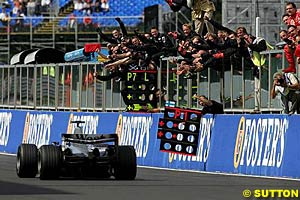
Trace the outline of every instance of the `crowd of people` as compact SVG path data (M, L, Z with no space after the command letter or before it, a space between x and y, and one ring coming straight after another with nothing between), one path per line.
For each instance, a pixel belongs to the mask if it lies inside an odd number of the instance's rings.
M108 47L110 54L111 61L116 61L106 65L111 71L115 71L115 67L121 63L129 60L130 63L134 63L138 66L151 70L157 68L159 59L162 56L167 57L180 55L181 59L171 61L176 62L180 65L176 73L178 75L186 75L186 78L191 78L193 73L200 72L209 67L219 71L230 69L231 64L234 64L235 69L241 70L242 62L242 58L245 58L246 68L251 69L257 76L260 59L257 63L253 59L255 53L267 50L267 42L262 38L256 38L248 33L245 27L238 27L236 31L218 30L216 34L209 32L203 36L196 33L190 24L182 24L182 33L175 32L163 33L159 33L157 27L152 27L149 33L142 34L136 31L134 37L128 37L126 29L123 23L118 17L117 20L121 26L121 33L118 29L112 30L112 36L109 37L101 32L100 27L98 31L102 39L108 42ZM214 24L217 22L207 19Z
M114 77L118 77L117 80L122 80L122 76L129 70L135 69L150 70L156 70L159 66L159 58L173 56L177 58L179 54L181 59L174 59L170 61L179 65L175 74L182 75L186 78L193 78L195 74L209 68L219 71L228 70L233 66L238 73L242 71L242 61L246 69L252 70L253 77L259 78L259 71L265 63L265 58L259 53L272 48L264 38L260 37L255 37L248 32L245 27L239 27L235 30L231 30L212 19L212 15L215 10L210 1L206 0L206 9L201 10L201 5L194 1L192 5L190 1L177 1L167 0L171 8L176 12L182 6L190 7L193 14L194 27L190 24L183 24L180 31L176 32L160 33L157 27L152 27L148 33L140 33L136 30L134 36L129 37L125 27L121 20L117 18L121 28L121 31L117 29L113 30L111 38L103 34L100 29L98 31L102 39L108 42L109 55L105 67L110 73L105 76L96 76L101 80L109 80ZM300 112L299 82L296 76L296 64L300 62L300 39L299 35L300 25L300 11L298 11L294 3L288 2L286 5L286 12L282 18L283 22L287 25L287 29L280 31L280 38L287 43L284 48L285 55L289 64L280 74L281 78L275 73L273 88L270 95L273 99L279 92L282 96L285 113L296 113ZM205 24L206 28L202 29ZM206 29L206 33L202 32Z
M49 16L49 14L51 6L51 1L49 0L13 0L11 4L9 1L5 1L2 5L2 12L0 15L0 20L3 26L7 28L7 32L12 31L8 29L8 25L12 20L13 18L14 22L10 24L13 30L17 32L22 31L26 29L24 21L25 21L26 17L34 17L42 15Z
M196 73L200 72L208 68L212 68L217 71L229 70L232 64L237 71L242 71L242 62L245 61L245 67L253 71L253 76L258 76L258 70L261 65L259 52L267 50L267 42L262 38L256 38L248 33L245 27L238 27L235 32L222 26L212 19L205 17L204 19L212 25L217 34L208 31L205 35L198 34L190 24L183 24L181 32L176 32L160 33L157 27L152 27L148 33L140 33L136 30L134 36L129 37L127 33L126 28L120 18L116 18L120 26L120 30L116 29L112 31L112 35L108 36L103 33L99 27L98 31L99 35L104 41L108 42L107 47L109 51L108 61L105 62L104 68L108 70L109 74L104 76L96 75L99 80L106 81L114 78L117 80L124 80L127 71L134 69L145 70L156 70L159 66L159 59L162 57L169 57L176 58L180 55L179 59L172 59L171 62L176 63L180 67L177 67L176 74L185 78L194 78ZM256 56L257 62L252 58Z
M299 81L297 75L297 64L299 69L300 59L300 10L298 10L296 4L292 2L287 2L285 7L286 13L282 17L282 21L286 26L286 28L280 31L280 36L281 40L285 42L284 49L285 56L288 63L288 67L282 70L282 72L276 72L273 76L273 85L271 91L271 97L274 98L280 94L284 109L284 113L289 114L300 113L300 86Z
M68 23L68 27L67 27L70 31L74 30L77 23L78 22L76 17L83 17L82 23L79 23L79 30L88 31L92 31L94 27L94 23L92 18L92 14L94 13L105 12L103 13L109 12L110 8L109 4L109 0L75 0L73 1L75 13L72 13L69 17Z
M74 6L74 10L76 10L82 12L83 15L87 14L90 15L94 12L108 12L110 8L109 5L109 1L107 0L74 0L73 2Z
M7 27L13 17L16 21L13 24L14 31L22 31L24 28L24 21L26 17L35 17L43 15L44 17L48 17L52 14L56 15L59 10L55 10L59 5L54 5L55 1L47 0L13 0L12 3L6 1L2 3L2 11L0 15L0 20L3 26ZM109 12L110 8L109 4L109 0L75 0L72 2L74 6L74 10L79 12L81 17L83 17L83 21L82 28L85 29L91 30L92 19L91 16L93 12ZM74 30L74 28L77 24L76 16L74 13L70 15L68 23L68 27L70 30ZM58 1L55 3L60 3Z

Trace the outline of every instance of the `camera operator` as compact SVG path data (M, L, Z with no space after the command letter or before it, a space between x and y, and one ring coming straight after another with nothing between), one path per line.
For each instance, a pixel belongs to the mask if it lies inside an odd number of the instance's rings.
M253 76L259 78L259 69L264 65L266 60L264 56L259 53L266 50L267 50L268 46L267 43L264 38L259 37L255 37L247 33L247 31L245 27L238 27L236 30L237 36L238 48L237 52L235 56L236 62L239 63L239 66L242 66L242 57L244 57L244 64L246 69L252 69L253 71Z
M300 114L300 96L299 91L300 87L298 78L292 73L288 73L276 72L273 76L273 85L271 91L271 96L273 100L279 92L281 95L281 100L284 106L284 113L288 114L292 114L296 112L298 113L296 114ZM293 103L291 109L289 109L289 102Z

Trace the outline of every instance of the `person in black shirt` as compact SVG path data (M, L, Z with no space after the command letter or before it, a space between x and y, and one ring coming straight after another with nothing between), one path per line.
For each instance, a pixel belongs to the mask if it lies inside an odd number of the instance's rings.
M107 36L102 32L100 27L99 26L96 30L98 33L100 37L100 38L109 43L114 44L120 44L128 35L126 28L122 20L118 17L115 18L115 19L119 24L121 31L117 29L114 29L111 36Z
M215 114L224 114L223 105L220 103L213 100L209 100L206 96L202 95L198 96L196 95L192 96L197 99L198 99L198 101L199 105L203 106L202 113L203 115L208 113Z

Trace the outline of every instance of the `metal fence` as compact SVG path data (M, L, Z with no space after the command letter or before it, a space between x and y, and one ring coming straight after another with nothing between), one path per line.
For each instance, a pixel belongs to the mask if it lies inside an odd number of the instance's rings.
M3 65L0 69L0 108L23 109L28 109L90 111L122 111L126 108L120 92L124 85L122 81L118 82L113 79L104 83L93 78L93 72L106 73L101 63L62 63L60 64L12 65ZM262 112L280 112L282 109L280 98L271 99L269 93L273 81L272 78L273 73L282 68L285 64L283 53L280 49L274 51L263 52L268 57L266 65L261 71L260 88L255 89L251 70L234 70L231 66L231 70L223 73L210 69L200 72L192 79L185 79L182 75L178 76L175 72L178 66L171 62L173 58L164 58L160 60L161 65L158 70L157 74L158 78L158 88L162 88L166 89L166 99L175 101L177 106L193 108L198 108L199 106L196 101L191 98L194 93L203 94L212 99L223 102L226 113L244 112L242 113L251 112L255 109L255 99L259 102L257 111ZM165 102L160 102L162 107Z

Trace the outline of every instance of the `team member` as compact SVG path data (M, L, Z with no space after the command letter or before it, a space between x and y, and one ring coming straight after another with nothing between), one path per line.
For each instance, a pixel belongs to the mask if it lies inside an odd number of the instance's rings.
M202 95L198 96L196 94L192 97L198 99L198 101L199 105L203 106L202 113L203 114L211 113L212 114L224 114L223 105L220 103L213 100L209 100L206 96Z

